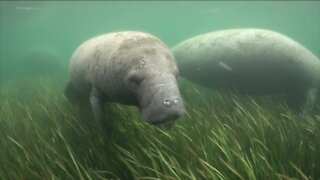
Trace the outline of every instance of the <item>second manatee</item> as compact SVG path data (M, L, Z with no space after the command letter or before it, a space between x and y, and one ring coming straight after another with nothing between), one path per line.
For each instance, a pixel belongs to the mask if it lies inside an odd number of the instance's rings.
M320 79L320 60L311 52L299 43L284 35L273 31L261 29L229 29L198 35L181 42L172 49L178 64L181 76L196 83L210 88L231 89L241 94L254 95L281 94L286 95L287 104L295 110L311 112L314 107L319 89Z

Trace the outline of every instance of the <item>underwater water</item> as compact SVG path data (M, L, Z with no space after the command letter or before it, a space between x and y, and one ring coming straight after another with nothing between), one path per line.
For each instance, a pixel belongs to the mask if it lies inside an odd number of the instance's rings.
M167 132L144 123L137 108L115 104L110 105L112 119L117 130L109 138L97 133L89 106L85 112L73 106L64 98L63 91L69 79L68 72L68 63L73 52L84 41L94 36L109 32L131 30L148 32L160 38L169 48L184 40L201 33L233 28L263 28L279 32L292 38L320 57L320 2L316 1L199 1L118 1L0 1L0 179L119 179L285 179L311 179L315 180L320 178L320 118L319 114L301 119L277 101L264 98L256 100L247 97L227 96L222 93L202 88L189 82L180 82L182 95L185 100L188 113L178 121L172 129Z

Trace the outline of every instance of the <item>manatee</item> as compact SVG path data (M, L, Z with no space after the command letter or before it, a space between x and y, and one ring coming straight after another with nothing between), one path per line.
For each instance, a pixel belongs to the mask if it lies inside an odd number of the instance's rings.
M72 103L82 97L89 97L94 117L101 130L106 131L111 131L110 121L105 113L104 105L108 102L114 102L129 105L137 106L140 110L146 122L153 125L166 124L170 124L184 114L185 110L183 102L177 85L178 71L177 64L171 51L163 42L156 37L148 33L131 31L123 31L104 34L88 40L79 46L73 54L69 65L70 81L65 91L66 96Z
M173 53L177 61L181 76L195 83L206 87L220 89L224 90L228 89L239 94L250 95L270 95L275 94L280 95L284 95L288 106L297 112L309 112L313 110L319 89L320 79L320 60L311 52L297 42L286 36L273 31L261 29L230 29L202 34L183 41L172 48Z

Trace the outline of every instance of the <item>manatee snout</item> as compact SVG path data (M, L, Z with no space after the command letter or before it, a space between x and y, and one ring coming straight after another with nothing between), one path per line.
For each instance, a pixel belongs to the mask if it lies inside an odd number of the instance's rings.
M182 116L185 112L185 107L178 88L177 81L173 75L165 78L160 79L154 78L151 82L147 82L144 89L145 89L144 94L142 94L140 102L141 111L146 122L153 125L166 124L172 124L172 122ZM154 85L147 85L152 84Z
M185 112L185 109L183 105L181 97L175 96L171 97L170 97L162 99L157 99L153 100L158 102L154 102L153 106L157 107L158 111L154 111L150 108L145 108L145 110L141 110L145 118L148 122L149 123L153 125L163 124L164 123L173 121L177 119L182 116Z

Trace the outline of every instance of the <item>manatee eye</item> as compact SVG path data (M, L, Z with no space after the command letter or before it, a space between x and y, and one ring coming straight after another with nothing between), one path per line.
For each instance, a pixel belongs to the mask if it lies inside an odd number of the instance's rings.
M143 81L143 77L138 75L133 75L129 77L128 80L128 84L130 88L134 89L140 86L141 82Z

